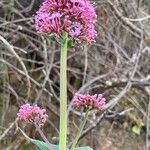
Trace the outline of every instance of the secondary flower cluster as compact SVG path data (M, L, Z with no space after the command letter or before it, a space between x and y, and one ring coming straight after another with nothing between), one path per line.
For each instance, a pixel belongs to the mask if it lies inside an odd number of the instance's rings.
M79 108L81 107L89 109L95 109L102 110L105 105L105 101L106 101L102 94L88 95L90 94L85 95L77 93L76 93L73 99L73 106Z
M18 118L23 121L26 121L31 122L36 124L40 127L43 126L46 121L48 117L47 113L46 115L46 110L44 109L42 109L36 105L33 105L33 106L29 104L25 104L21 106L18 113L17 114Z
M84 41L88 43L94 42L96 40L94 40L97 34L95 30L95 24L97 16L95 12L95 10L92 4L89 0L44 0L40 8L37 12L35 18L35 20L36 30L41 33L53 33L59 35L60 35L64 32L68 33L70 37L78 42Z

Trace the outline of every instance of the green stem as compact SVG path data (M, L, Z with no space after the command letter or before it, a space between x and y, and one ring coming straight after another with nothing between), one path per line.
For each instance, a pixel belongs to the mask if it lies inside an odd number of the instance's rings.
M89 110L87 110L84 118L80 125L79 131L78 132L72 145L70 150L74 150L82 133L87 120L89 112Z
M67 139L66 141L67 135L67 48L68 38L68 34L66 33L65 32L62 38L61 46L61 50L60 67L60 126L59 130L60 134L59 141L60 139L59 144L59 150L66 150L66 145Z
M38 125L34 123L35 126L37 130L46 144L47 144L50 149L50 150L54 150L54 148L53 148L51 143L50 145L50 143L42 131Z

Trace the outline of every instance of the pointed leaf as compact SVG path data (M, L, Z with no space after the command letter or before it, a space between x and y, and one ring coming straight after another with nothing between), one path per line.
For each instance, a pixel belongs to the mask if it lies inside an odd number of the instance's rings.
M39 140L35 140L35 139L30 138L29 136L26 135L26 133L22 129L19 128L22 133L28 141L29 141L35 145L39 148L39 150L59 150L59 146L56 145L50 144L50 146L47 143L44 142ZM50 147L51 146L51 147ZM67 150L68 150L68 149Z
M39 149L40 150L59 150L59 146L51 144L50 146L51 146L50 148L49 145L46 143L42 141L38 140L31 139L31 142L36 145Z
M39 148L39 150L59 150L59 146L58 145L50 144L50 146L46 143L42 141L33 139L27 136L24 131L19 128L22 133L26 138L28 140ZM78 147L74 149L76 150L94 150L87 146L85 147ZM70 150L68 148L65 150Z

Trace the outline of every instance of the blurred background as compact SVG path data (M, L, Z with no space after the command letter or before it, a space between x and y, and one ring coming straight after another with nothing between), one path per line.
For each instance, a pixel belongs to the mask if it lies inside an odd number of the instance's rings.
M68 74L68 111L69 115L68 132L68 146L73 140L79 124L82 113L77 111L71 107L71 101L75 92L95 94L93 93L103 93L107 100L107 104L104 112L96 112L91 114L84 131L80 139L79 145L85 146L88 145L95 150L149 150L150 124L149 118L150 114L150 22L150 0L99 0L93 1L96 8L98 18L96 26L98 34L96 41L93 45L85 47L77 47L74 49L69 49L68 56L68 66L67 70ZM48 121L42 130L48 138L50 142L56 144L58 143L59 128L59 72L60 44L55 38L40 35L35 31L34 16L40 5L43 0L0 0L0 150L35 150L36 148L27 141L17 128L19 127L25 131L31 138L41 139L38 133L32 125L21 122L16 119L17 113L19 106L27 102L32 103L36 103L40 106L46 109L49 115Z

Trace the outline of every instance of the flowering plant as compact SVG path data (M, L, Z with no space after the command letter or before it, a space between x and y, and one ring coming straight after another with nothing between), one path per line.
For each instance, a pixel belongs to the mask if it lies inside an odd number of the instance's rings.
M87 95L83 94L76 93L73 99L73 105L78 108L83 107L86 109L95 109L102 110L105 104L105 97L104 99L102 94L89 95L88 93Z
M43 33L53 34L61 36L64 32L67 32L69 37L79 43L84 42L90 43L95 41L96 34L95 27L96 15L95 10L92 4L89 0L45 0L38 11L35 17L36 28L38 32Z
M32 139L27 137L42 150L52 149L57 150L69 150L66 145L67 141L67 76L66 72L67 68L67 51L70 40L75 43L83 43L90 44L95 42L95 38L97 34L95 28L95 24L97 16L94 8L92 3L88 0L44 0L42 4L36 14L35 19L35 24L36 30L40 33L44 33L49 35L52 34L56 36L61 38L61 47L60 70L60 120L59 146L54 145L50 144L46 137L44 135L40 128L46 121L48 117L45 109L42 109L36 105L25 104L21 106L17 117L21 120L30 122L34 123L34 124L41 135L44 141L44 142ZM70 150L92 150L88 147L84 147L76 148L78 141L83 130L88 117L89 111L93 109L102 110L105 104L105 98L100 94L91 95L87 95L76 93L73 99L73 107L78 108L83 107L86 112L83 121L80 126L80 130L79 130L71 147L70 146ZM23 133L26 137L25 133Z
M44 109L42 109L36 105L31 106L30 104L25 104L21 106L18 113L17 114L18 118L23 121L34 123L38 125L40 127L44 125L48 117L47 113L46 115L46 110Z

